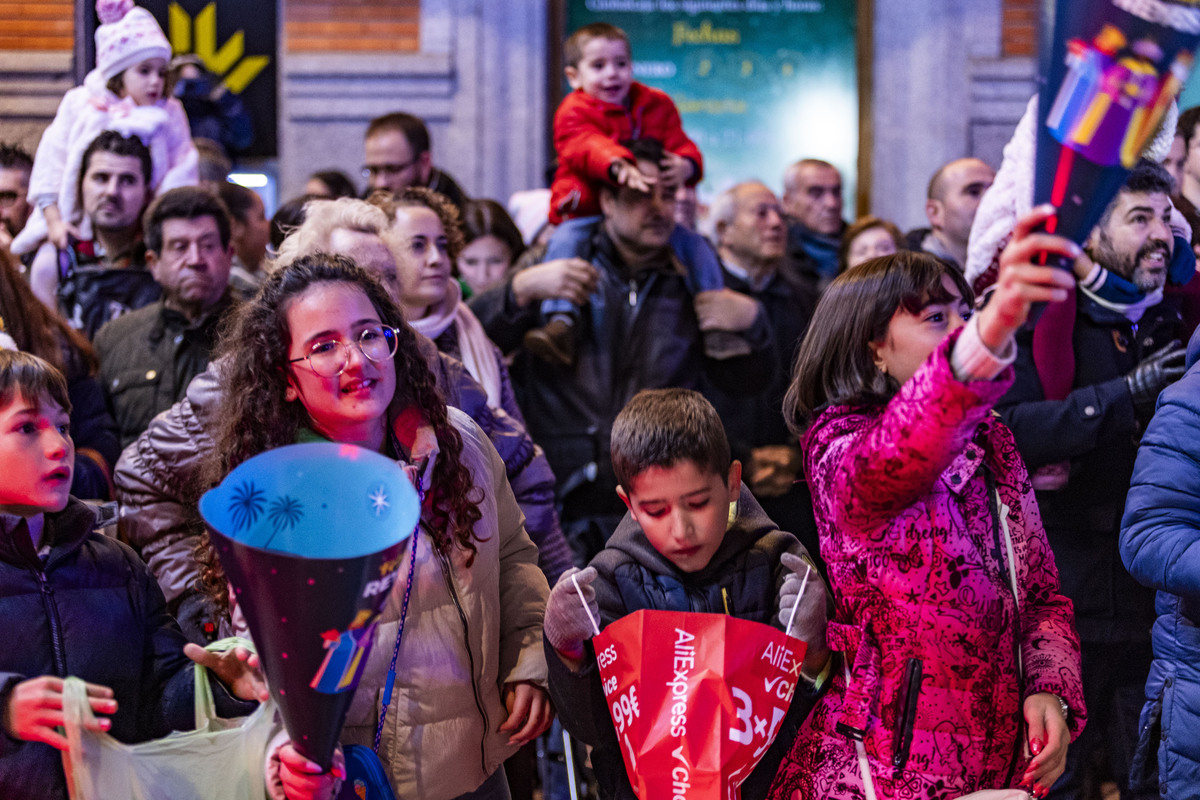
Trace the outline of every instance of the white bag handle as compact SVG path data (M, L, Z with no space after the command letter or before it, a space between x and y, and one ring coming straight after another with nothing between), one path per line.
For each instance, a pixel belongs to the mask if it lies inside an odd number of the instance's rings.
M195 701L195 730L204 730L208 728L212 720L219 718L216 709L211 683L208 677L208 669L198 664L194 664L195 680L195 689L194 693ZM210 652L222 653L238 647L243 647L252 653L256 653L256 649L253 643L248 639L234 636L219 640L209 644L204 648Z
M785 632L786 635L790 635L797 609L803 596L812 571L812 564L808 563L805 575L795 602L791 610Z
M85 741L82 732L85 726L96 720L88 701L86 684L82 679L68 676L63 683L63 704L64 730L68 744L68 749L63 755L63 763L67 784L73 797L91 798L97 796L97 789L94 783L94 777L86 766L84 755Z
M598 636L600 632L597 621L586 601L583 597L582 592L576 577L578 573L571 574L571 580L581 603L593 628L594 635Z

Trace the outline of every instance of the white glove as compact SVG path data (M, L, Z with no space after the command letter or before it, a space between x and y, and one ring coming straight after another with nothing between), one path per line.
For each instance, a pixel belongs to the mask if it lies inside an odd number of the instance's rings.
M779 622L786 629L791 619L790 635L806 643L809 649L805 660L806 664L819 661L823 666L827 652L825 632L827 618L827 601L824 583L815 567L799 555L784 553L781 557L781 564L791 571L782 584L779 593ZM796 604L804 578L811 566L803 596L793 618L792 610Z
M597 577L597 571L590 566L585 569L572 568L563 573L552 590L548 599L544 620L544 633L546 638L559 654L573 658L581 658L584 652L583 642L596 634L592 619L599 620L599 611L593 584ZM579 591L574 587L577 580ZM592 616L585 609L585 603Z

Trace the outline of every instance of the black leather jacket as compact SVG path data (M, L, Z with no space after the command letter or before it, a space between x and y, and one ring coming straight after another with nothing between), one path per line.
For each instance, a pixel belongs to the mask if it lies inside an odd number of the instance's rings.
M471 305L491 339L506 352L518 349L510 372L532 436L545 450L558 481L556 487L562 521L578 557L585 561L596 553L625 511L617 495L610 455L610 431L616 415L640 389L680 387L703 391L709 383L731 393L755 393L765 386L774 368L771 332L761 310L752 328L744 334L754 351L749 355L719 361L706 358L691 295L685 285L683 271L667 253L659 266L630 274L599 222L590 236L584 238L582 257L597 266L601 279L580 316L576 362L571 369L545 363L518 347L525 332L541 323L538 303L518 307L509 282L473 298ZM580 548L580 535L589 541Z

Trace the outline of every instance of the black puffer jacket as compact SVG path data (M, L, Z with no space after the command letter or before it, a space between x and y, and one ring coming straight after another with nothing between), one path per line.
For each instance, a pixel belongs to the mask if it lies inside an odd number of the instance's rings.
M129 547L92 531L96 513L74 497L61 513L47 514L43 539L52 545L43 565L27 536L0 532L0 612L6 645L0 648L0 707L5 707L16 683L42 675L73 676L114 689L118 705L110 734L123 742L135 742L162 736L175 729L191 729L194 724L194 673L182 650L185 640L166 610L163 596L152 575ZM60 754L46 744L16 741L0 731L0 796L7 800L53 800L67 796ZM232 701L222 690L215 691L219 712L233 717L251 707Z
M122 532L146 560L169 600L175 602L188 591L199 573L193 554L202 526L192 502L202 461L212 446L211 432L220 403L220 385L212 368L192 381L184 398L152 421L150 427L124 451L113 474L122 510ZM478 424L503 458L511 487L525 517L525 528L539 549L539 565L553 582L570 564L570 557L554 507L554 478L544 455L515 420L501 410L489 409L483 389L467 373L460 361L439 353L430 339L417 335L423 353L448 404L464 411ZM181 622L192 637L190 622L181 615Z
M787 571L779 561L785 551L808 557L807 551L792 534L778 530L743 484L738 502L738 515L708 567L690 575L679 570L654 548L632 516L628 514L591 565L597 569L596 591L601 628L637 610L646 609L724 614L726 591L731 615L777 627L778 593ZM582 670L573 672L563 663L548 641L544 639L550 678L549 690L564 727L577 739L593 746L592 759L602 797L635 800L602 688L594 652L589 641ZM763 798L800 725L817 701L801 682L775 742L742 786L742 797L748 800Z

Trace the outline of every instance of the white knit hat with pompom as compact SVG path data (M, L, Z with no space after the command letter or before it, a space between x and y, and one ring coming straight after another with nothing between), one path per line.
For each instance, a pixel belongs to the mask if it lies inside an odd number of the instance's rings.
M148 10L135 6L133 0L96 0L96 11L101 23L95 32L97 68L106 79L111 79L144 60L157 57L169 62L171 55L171 47L159 24Z

